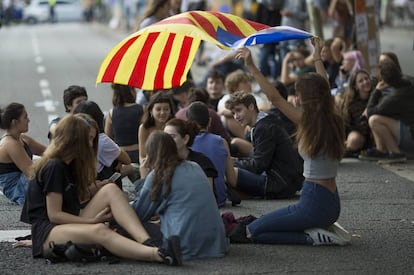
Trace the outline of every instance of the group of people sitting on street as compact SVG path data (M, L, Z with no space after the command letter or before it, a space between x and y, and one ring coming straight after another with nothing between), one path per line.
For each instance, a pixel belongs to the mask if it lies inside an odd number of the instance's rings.
M88 99L86 89L76 85L68 87L62 95L67 115L51 122L49 135L50 145L43 145L27 135L29 120L25 107L18 103L11 103L0 109L0 126L5 132L0 141L0 182L4 195L12 202L22 206L22 221L32 224L31 246L34 257L42 257L51 244L67 243L99 244L115 256L137 260L161 262L171 265L181 265L183 260L226 256L231 243L291 244L316 245L345 245L350 243L350 234L337 223L340 213L340 199L336 184L339 162L345 157L392 162L406 160L405 150L414 150L414 83L411 77L404 75L395 54L386 52L380 56L378 74L374 79L366 69L360 51L344 51L344 41L338 38L323 42L316 36L310 40L313 50L298 48L287 53L282 63L280 81L269 80L254 63L251 51L247 48L239 48L232 55L244 68L226 74L212 67L208 74L204 87L198 87L190 78L184 85L168 90L138 92L132 87L113 83L113 106L105 115L97 103ZM298 197L297 203L241 223L228 232L219 210L230 200L234 206L244 199L289 199ZM128 177L137 187L132 199L124 195L122 177ZM114 172L121 173L121 179L109 180ZM33 154L41 157L33 162ZM253 81L261 88L256 90Z

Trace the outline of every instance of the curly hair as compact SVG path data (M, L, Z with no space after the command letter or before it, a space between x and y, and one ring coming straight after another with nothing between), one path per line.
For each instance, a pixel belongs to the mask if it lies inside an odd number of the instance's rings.
M228 92L228 93L232 94L232 93L236 92L237 89L240 83L247 82L251 82L252 80L250 75L244 71L240 69L237 70L228 74L225 79L225 86Z

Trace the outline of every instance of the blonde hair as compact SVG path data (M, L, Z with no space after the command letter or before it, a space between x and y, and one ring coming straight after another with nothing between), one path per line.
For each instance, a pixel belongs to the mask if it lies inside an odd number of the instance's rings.
M99 132L97 123L88 115L84 114L69 114L60 120L57 124L50 144L45 151L41 159L35 162L33 171L32 178L36 177L37 181L41 181L41 177L42 171L46 164L52 159L61 160L69 165L75 180L79 197L85 197L88 193L87 186L95 182L96 176L96 170L98 143L98 134ZM92 148L89 143L89 139L90 131L92 127L96 130L96 135L93 141Z
M236 70L236 71L229 73L225 79L225 84L226 90L230 93L235 93L240 83L245 82L251 82L252 79L251 78L247 73L240 69Z

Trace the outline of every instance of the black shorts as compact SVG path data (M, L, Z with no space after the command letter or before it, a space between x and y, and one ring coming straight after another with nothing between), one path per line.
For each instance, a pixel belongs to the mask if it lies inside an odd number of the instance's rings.
M50 233L50 232L56 225L51 223L47 220L39 220L32 224L31 232L32 236L32 251L33 257L42 257L43 255L43 245Z

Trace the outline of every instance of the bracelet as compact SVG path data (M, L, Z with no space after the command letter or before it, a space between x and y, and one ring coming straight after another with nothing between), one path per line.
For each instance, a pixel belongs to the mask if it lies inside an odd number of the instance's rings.
M322 59L320 58L312 60L315 62L320 61L322 62Z

